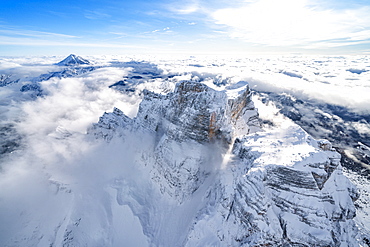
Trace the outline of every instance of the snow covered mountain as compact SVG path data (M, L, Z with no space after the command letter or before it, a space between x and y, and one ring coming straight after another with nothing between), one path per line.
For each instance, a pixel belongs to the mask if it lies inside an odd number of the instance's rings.
M98 58L94 62L97 66L70 66L57 71L54 66L42 69L38 76L22 78L16 83L8 83L2 88L0 102L0 135L5 138L0 141L0 187L9 189L0 191L0 246L366 246L369 236L368 205L368 180L363 176L343 168L346 164L333 146L339 143L353 143L366 135L345 135L353 130L344 117L329 105L323 107L312 101L304 101L286 93L274 93L262 90L253 93L249 86L256 87L256 80L227 75L229 69L233 74L244 65L230 63L223 74L214 73L226 65L222 62L181 60L178 67L174 61L162 60L155 62ZM277 75L304 81L305 76L295 71L277 69ZM29 98L20 88L38 84L42 94ZM318 139L324 132L332 142ZM343 118L343 122L335 121L334 112ZM347 178L347 174L357 184L360 191ZM360 151L366 154L366 140ZM5 75L15 71L0 71ZM332 127L333 132L323 131ZM367 162L365 154L362 162Z
M71 54L63 60L56 64L56 65L63 66L68 66L85 65L89 65L90 63L89 61L79 56L73 55L75 54Z
M151 149L141 151L137 165L150 170L150 186L159 187L161 195L155 199L148 195L137 196L134 188L129 188L118 186L118 197L121 203L128 205L139 218L144 232L153 246L276 246L280 245L295 246L356 246L355 238L356 228L352 219L355 215L355 208L353 202L358 196L355 188L341 172L340 157L327 141L316 141L300 128L292 123L264 132L260 132L256 111L251 100L248 85L223 91L217 91L197 82L182 82L176 86L175 91L167 95L156 94L146 91L136 118L130 119L117 109L110 113L106 113L89 132L97 137L110 140L115 136L125 139L125 131L145 132L152 137ZM164 204L170 204L172 215L167 217L157 211Z
M12 83L16 83L20 80L18 79L14 80L12 79L12 75L2 74L0 74L0 87L3 87Z
M20 92L28 92L32 97L36 97L40 96L44 94L42 86L40 82L49 80L53 78L61 79L62 78L76 77L81 75L92 71L97 68L93 66L79 66L82 65L89 65L90 62L78 56L71 54L66 58L55 65L62 66L67 66L63 70L50 72L43 74L37 77L33 78L31 82L24 85L20 88Z

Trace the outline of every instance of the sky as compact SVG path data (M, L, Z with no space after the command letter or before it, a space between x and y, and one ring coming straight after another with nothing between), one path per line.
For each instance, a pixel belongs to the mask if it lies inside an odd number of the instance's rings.
M0 5L0 56L39 55L66 55L73 52L82 55L162 53L227 54L275 53L332 54L340 55L351 54L370 54L370 0L231 0L227 1L213 0L186 0L182 1L160 0L117 1L113 0L66 0L62 1L50 0L1 0Z

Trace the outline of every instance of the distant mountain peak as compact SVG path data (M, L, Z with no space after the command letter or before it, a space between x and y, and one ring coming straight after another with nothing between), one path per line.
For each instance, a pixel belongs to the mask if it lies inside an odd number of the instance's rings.
M56 65L63 66L69 66L82 65L86 65L91 63L87 60L79 56L73 55L75 54L71 54L63 60L56 64Z

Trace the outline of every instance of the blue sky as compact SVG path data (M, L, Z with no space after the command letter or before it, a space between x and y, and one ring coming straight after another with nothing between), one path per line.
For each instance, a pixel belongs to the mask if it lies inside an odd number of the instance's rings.
M69 0L58 1L48 0L2 0L0 4L0 55L62 55L71 53L96 55L101 54L169 53L202 53L213 54L218 53L235 54L268 53L347 54L370 54L370 0L323 0L231 0L227 1L211 0L158 1L148 0L133 1Z

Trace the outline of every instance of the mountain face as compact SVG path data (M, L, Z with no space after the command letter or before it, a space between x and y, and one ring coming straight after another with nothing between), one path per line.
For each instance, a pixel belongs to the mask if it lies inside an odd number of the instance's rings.
M359 197L357 190L342 173L339 154L334 150L329 142L324 140L316 141L298 126L291 122L261 132L258 119L258 114L251 99L251 93L246 83L238 83L236 87L230 87L223 91L218 91L198 82L185 81L176 85L174 92L165 95L144 91L144 97L136 117L132 119L126 116L117 108L111 113L106 113L89 129L89 135L111 141L117 138L129 141L130 134L149 137L145 148L137 149L134 162L136 166L148 171L149 181L142 182L123 179L116 181L117 201L120 205L128 205L139 220L150 246L357 246L355 239L357 229L352 219L355 215L354 201Z
M63 66L70 66L83 65L87 65L91 63L87 60L82 58L82 57L74 55L75 54L70 54L68 57L56 64L56 65Z
M0 87L3 87L10 84L19 82L19 79L12 79L12 75L2 74L0 74Z

